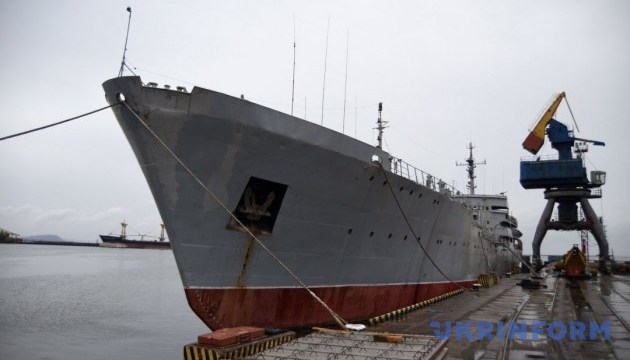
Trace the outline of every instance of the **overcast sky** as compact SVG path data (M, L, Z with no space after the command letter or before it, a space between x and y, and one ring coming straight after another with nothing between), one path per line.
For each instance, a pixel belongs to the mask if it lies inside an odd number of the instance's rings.
M327 27L330 23L323 125L373 144L378 102L383 102L383 118L391 123L385 134L385 150L465 190L465 169L454 165L466 159L468 142L473 142L478 160L488 163L478 168L478 193L496 194L507 191L512 212L520 221L526 253L531 253L531 239L545 203L542 190L523 190L519 183L519 159L530 154L520 148L529 128L554 95L565 90L581 131L576 136L605 141L606 147L591 146L586 167L608 172L603 201L591 201L594 208L604 219L611 248L617 255L630 255L628 206L630 169L628 145L630 104L630 1L257 1L0 1L0 114L0 136L59 121L106 105L101 83L117 75L125 38L128 5L133 11L127 58L142 80L191 88L195 85L245 98L290 114L294 27L297 45L294 115L320 123ZM129 232L157 235L161 220L137 162L110 110L52 129L0 142L0 226L23 235L54 234L72 240L95 241L100 233L118 232L118 223L124 219L129 223ZM549 232L542 247L542 254L562 253L579 240L578 232ZM346 119L343 125L346 49L349 42ZM573 123L564 104L557 113L558 121ZM547 143L541 154L555 154Z

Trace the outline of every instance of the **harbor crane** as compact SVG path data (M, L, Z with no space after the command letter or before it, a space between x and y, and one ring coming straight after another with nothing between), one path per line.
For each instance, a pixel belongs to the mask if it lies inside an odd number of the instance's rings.
M536 156L544 144L546 135L554 149L558 152L557 156L540 158L541 156L520 160L520 183L524 189L545 189L544 196L547 202L539 221L533 239L533 265L539 271L542 267L539 249L548 230L578 231L587 230L592 233L599 246L599 259L600 271L610 272L609 247L601 220L597 216L587 199L601 198L601 186L605 184L606 173L602 171L592 171L588 180L583 154L588 150L587 143L604 147L604 142L579 138L564 124L553 118L562 100L566 100L566 94L563 92L558 95L533 128L523 143L523 148ZM558 204L558 219L551 219L555 204ZM578 219L578 202L584 214L584 219Z

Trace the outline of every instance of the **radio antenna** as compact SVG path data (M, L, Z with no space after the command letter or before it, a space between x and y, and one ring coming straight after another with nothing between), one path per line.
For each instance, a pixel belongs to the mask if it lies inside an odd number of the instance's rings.
M355 140L357 137L357 110L358 106L357 105L358 99L358 95L355 94L355 111L354 128L354 134Z
M345 125L346 111L347 89L348 69L348 65L349 43L349 29L347 32L347 40L346 63L345 73L344 94L344 103L343 114L342 129L342 133L346 134L345 133Z
M131 7L127 7L126 9L129 14L128 19L128 23L126 36L124 48L123 55L120 68L118 75L120 78L123 74L124 68L126 65L125 58L126 60L126 55L128 39L130 26L131 16L132 12Z
M326 45L325 54L323 82L322 99L321 125L323 126L324 116L324 106L325 92L326 72L327 58L328 46L329 30L330 18L328 18L327 28Z
M295 78L296 58L296 34L295 17L295 13L293 16L294 33L293 54L294 55L293 62L293 69L292 90L292 96L291 111L291 115L293 115L294 103L294 98Z

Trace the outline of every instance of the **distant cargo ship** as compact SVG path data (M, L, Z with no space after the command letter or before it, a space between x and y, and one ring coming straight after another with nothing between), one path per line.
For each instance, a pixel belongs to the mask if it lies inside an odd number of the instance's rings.
M510 215L506 196L474 194L474 160L469 158L470 194L462 194L446 183L381 150L382 124L379 108L379 146L370 145L335 131L245 100L196 87L189 94L185 88L158 88L156 83L142 84L140 77L118 77L103 84L109 104L124 103L112 108L144 174L168 231L189 305L211 329L249 325L264 327L295 328L333 322L332 310L346 321L361 321L475 284L480 274L504 274L516 267L522 247L516 219ZM327 306L318 303L315 293Z
M133 239L126 235L126 228L128 224L121 222L121 233L119 236L109 235L100 235L102 242L100 246L104 247L123 248L135 248L158 249L171 249L171 245L169 241L165 241L164 230L164 225L161 225L160 235L157 240L144 240L145 235L138 235L141 239Z

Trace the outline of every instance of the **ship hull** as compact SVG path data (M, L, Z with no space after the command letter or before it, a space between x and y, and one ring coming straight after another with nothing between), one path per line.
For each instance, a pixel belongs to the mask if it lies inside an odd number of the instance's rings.
M112 108L144 173L163 220L169 229L170 240L189 304L195 313L212 329L230 326L299 327L332 322L332 317L301 288L277 259L344 318L355 320L376 316L447 292L461 285L468 286L482 273L507 271L510 266L476 224L469 207L444 193L392 173L389 153L322 127L237 98L198 88L189 93L144 87L136 77L123 77L104 82L108 102L115 103L123 95L128 105ZM277 258L272 257L244 231L223 206L250 229ZM145 129L141 119L186 166L194 177Z
M193 311L203 319L208 319L216 328L235 327L244 324L251 324L257 326L270 326L285 328L298 328L307 326L331 324L331 316L315 299L302 288L281 288L209 289L189 288L184 292ZM310 288L313 292L347 321L360 321L381 315L396 309L400 309L447 293L462 288L470 288L476 279L467 281L417 284L323 287Z

